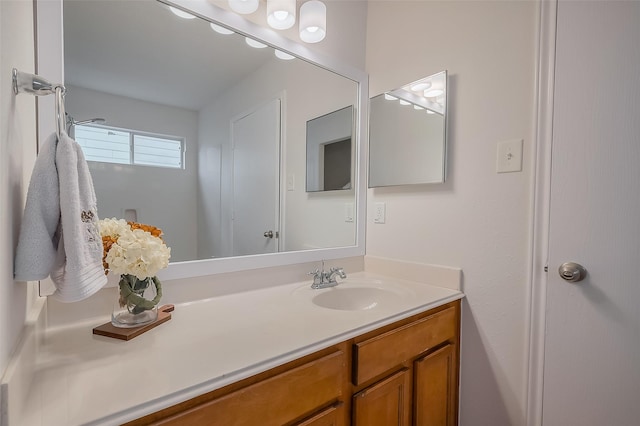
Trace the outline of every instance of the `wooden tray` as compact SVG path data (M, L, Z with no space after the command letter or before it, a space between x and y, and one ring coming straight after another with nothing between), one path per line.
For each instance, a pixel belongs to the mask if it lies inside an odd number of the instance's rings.
M174 309L174 305L169 304L161 306L158 310L158 316L156 321L139 327L131 328L121 328L113 326L110 321L93 329L93 334L114 338L127 341L132 339L171 319L171 313Z

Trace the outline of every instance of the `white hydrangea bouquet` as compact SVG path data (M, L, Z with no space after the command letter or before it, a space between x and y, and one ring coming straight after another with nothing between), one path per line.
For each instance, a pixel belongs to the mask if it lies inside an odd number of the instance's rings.
M100 235L103 243L103 265L105 269L105 273L112 272L120 275L119 288L119 297L112 314L112 324L117 327L128 328L142 325L155 321L157 317L157 306L162 296L162 289L161 282L156 276L159 270L168 267L171 249L167 246L162 238L162 230L153 226L112 218L99 220ZM152 294L145 298L145 293Z

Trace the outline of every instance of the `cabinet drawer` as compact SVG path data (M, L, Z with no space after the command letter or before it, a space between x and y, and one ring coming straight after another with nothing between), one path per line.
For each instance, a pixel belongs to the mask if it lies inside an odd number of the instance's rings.
M214 425L229 426L282 425L316 410L341 396L345 358L343 351L339 351L232 393L155 423L159 425Z
M451 307L432 315L354 345L354 384L359 385L389 370L443 342L455 338L457 325L455 308Z

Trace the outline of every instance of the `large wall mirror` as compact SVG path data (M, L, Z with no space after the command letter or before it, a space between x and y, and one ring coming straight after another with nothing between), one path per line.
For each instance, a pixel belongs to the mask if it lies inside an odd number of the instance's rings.
M443 71L372 98L370 102L370 151L369 187L377 187L416 184L441 183L445 181L446 151L447 94L447 72Z
M100 217L124 218L161 227L172 250L172 263L162 277L168 279L364 254L363 187L361 138L367 134L360 117L366 113L366 74L322 55L205 1L91 1L63 0L62 4L64 37L64 76L69 132L83 147L94 180ZM355 183L344 190L312 195L305 190L306 158L306 125L309 120L346 107L350 107L353 130L353 175ZM344 214L346 210L356 208L355 219Z

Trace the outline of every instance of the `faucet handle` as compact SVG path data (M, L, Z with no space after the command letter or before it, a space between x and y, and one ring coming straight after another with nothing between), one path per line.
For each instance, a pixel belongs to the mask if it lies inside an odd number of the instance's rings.
M319 269L314 270L316 271L311 271L306 274L309 275L313 276L313 280L314 284L319 284L322 280L322 274Z

